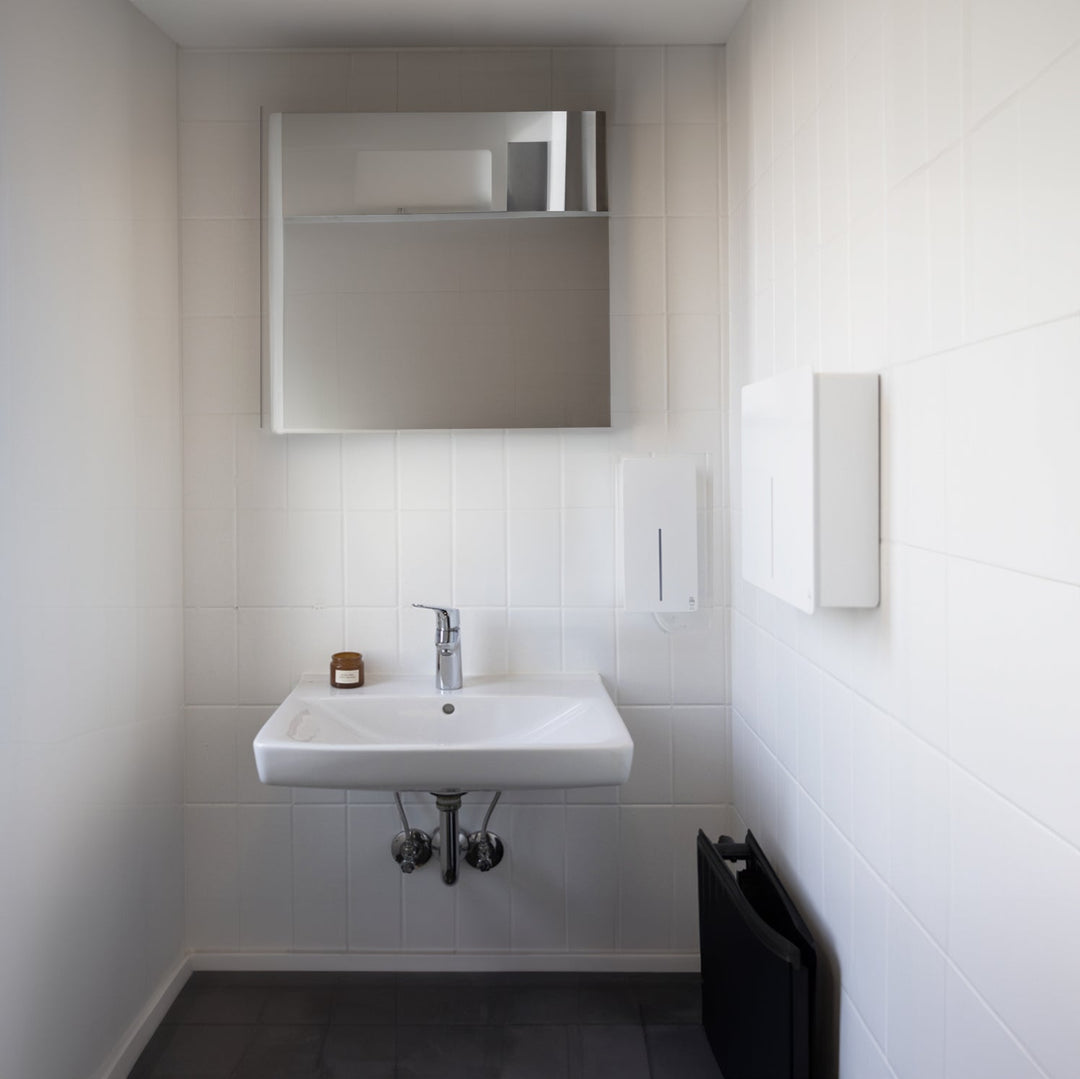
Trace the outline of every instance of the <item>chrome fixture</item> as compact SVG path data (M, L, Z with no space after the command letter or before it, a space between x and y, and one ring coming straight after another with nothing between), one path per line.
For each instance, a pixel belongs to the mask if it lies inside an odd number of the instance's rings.
M500 837L488 830L489 821L501 795L501 791L495 793L486 811L480 830L467 835L459 826L459 815L464 791L433 792L439 814L439 826L430 836L421 830L410 827L398 791L394 796L402 826L391 842L391 853L403 873L410 874L429 860L433 851L438 851L441 878L446 885L457 883L460 859L463 853L466 863L482 872L488 872L500 863L505 853L505 847ZM456 837L456 841L448 838L445 843L442 837Z
M459 854L468 848L468 838L465 833L459 830L458 819L462 795L456 794L435 794L437 807L439 811L440 824L432 836L432 848L439 852L440 872L443 883L449 885L456 883L458 872Z
M436 616L436 685L441 692L462 689L462 673L460 647L460 626L459 609L414 603L414 607L432 610Z
M432 853L432 841L430 836L421 830L410 828L399 793L395 792L394 796L403 830L395 835L391 844L391 854L398 863L403 873L410 874L419 866L423 866L430 858Z
M471 833L467 838L467 848L465 857L468 864L482 872L489 871L500 863L504 854L504 845L501 838L487 829L490 818L501 795L501 791L496 792L488 808L479 831Z

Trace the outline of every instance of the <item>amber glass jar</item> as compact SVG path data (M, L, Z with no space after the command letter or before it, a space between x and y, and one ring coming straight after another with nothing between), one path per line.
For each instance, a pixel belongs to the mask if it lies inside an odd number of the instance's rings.
M330 685L337 688L355 688L364 685L364 667L362 654L355 652L340 652L332 655L330 665Z

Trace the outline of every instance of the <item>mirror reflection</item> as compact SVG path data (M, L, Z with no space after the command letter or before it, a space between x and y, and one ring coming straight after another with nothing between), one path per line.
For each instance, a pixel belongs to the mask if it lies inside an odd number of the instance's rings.
M268 240L270 417L273 430L289 432L427 428L606 426L610 423L609 380L608 234L603 114L550 113L274 115L270 120L268 147Z

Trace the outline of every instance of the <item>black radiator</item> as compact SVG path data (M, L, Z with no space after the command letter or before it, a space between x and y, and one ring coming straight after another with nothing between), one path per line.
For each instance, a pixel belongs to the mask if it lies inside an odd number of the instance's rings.
M714 844L699 830L697 848L702 988L702 1022L724 1079L810 1079L811 1037L816 956L813 938L749 830L742 844L724 835ZM745 867L733 873L723 862L743 862Z

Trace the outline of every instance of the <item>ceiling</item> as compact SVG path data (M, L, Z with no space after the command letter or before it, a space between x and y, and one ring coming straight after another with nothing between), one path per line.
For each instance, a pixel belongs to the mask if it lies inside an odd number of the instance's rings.
M538 46L613 44L712 44L725 42L748 0L479 0L193 0L131 0L143 12L181 46L214 48L490 46L501 45Z

